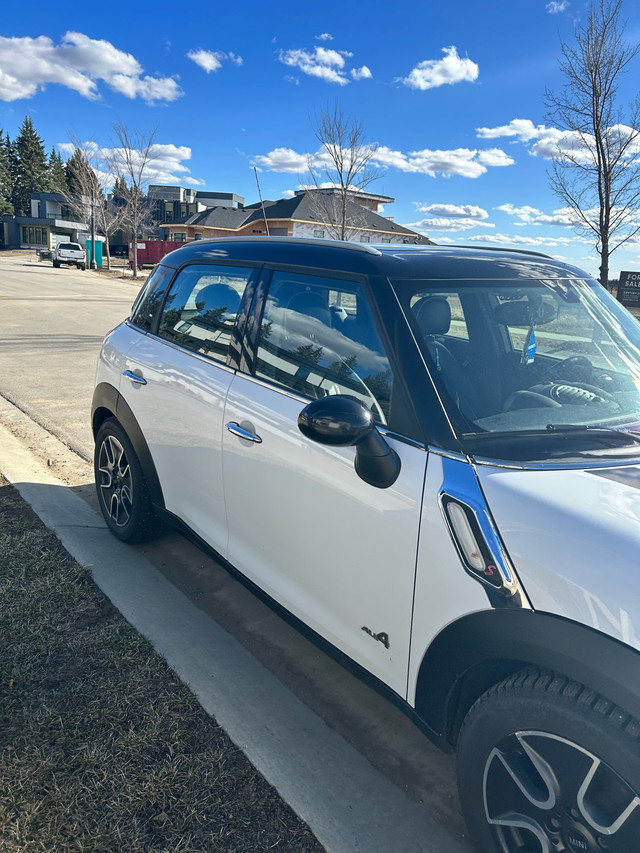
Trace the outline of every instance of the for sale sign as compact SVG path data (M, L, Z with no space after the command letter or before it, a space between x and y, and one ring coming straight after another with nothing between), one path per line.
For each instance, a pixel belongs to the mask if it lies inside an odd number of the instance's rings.
M620 275L617 298L624 305L630 307L640 307L640 272L622 271Z

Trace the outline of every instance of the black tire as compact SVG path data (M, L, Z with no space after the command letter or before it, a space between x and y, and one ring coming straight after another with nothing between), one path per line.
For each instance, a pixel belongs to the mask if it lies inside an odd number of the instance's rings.
M78 264L78 269L82 270L80 271L85 271L86 269L86 265L84 264Z
M60 262L56 260L53 260L53 267L56 268L60 268Z
M458 782L461 804L472 838L481 853L541 853L547 851L574 853L634 853L640 849L640 722L593 691L564 677L545 671L527 670L510 677L484 694L469 711L458 739Z
M112 533L123 542L131 543L149 541L160 533L163 526L153 511L150 495L140 464L130 440L119 422L114 418L109 418L101 425L96 437L94 460L94 472L99 505L104 518Z

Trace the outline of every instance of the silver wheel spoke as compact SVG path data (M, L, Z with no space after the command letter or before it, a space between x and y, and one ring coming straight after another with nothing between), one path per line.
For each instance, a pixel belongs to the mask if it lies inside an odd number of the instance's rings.
M522 731L506 737L493 749L486 762L483 783L484 804L487 821L493 826L500 850L504 853L545 853L574 850L596 851L604 848L619 853L627 853L640 835L640 796L610 767L597 757L578 745L562 737L539 731Z

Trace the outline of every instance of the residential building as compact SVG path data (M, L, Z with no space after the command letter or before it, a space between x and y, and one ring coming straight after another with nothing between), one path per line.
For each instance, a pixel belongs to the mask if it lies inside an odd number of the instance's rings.
M84 243L89 237L89 223L78 221L65 196L59 193L34 193L31 197L31 216L3 215L0 231L0 244L6 248L53 249L58 242L67 241Z
M164 224L166 239L184 241L216 237L266 235L309 237L329 239L334 238L336 217L330 213L331 205L324 204L325 199L319 196L334 196L333 207L335 213L336 190L330 189L299 190L293 197L235 208L218 206ZM394 198L366 193L354 193L347 206L347 219L350 240L375 243L432 243L429 239L376 213L380 204L393 202Z

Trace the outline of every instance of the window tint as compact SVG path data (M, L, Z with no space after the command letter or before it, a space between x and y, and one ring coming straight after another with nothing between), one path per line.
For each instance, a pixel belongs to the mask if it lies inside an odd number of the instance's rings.
M232 332L245 288L254 270L242 268L207 265L190 265L183 269L172 284L162 312L158 334L171 342L220 361L226 361Z
M152 272L140 292L134 303L130 320L133 324L146 331L150 331L157 310L163 298L174 270L166 266L158 265Z
M356 283L327 278L275 272L273 276L263 316L257 357L256 374L305 397L318 398L331 394L345 394L355 397L371 410L379 423L386 423L389 415L392 387L392 372L372 317L363 289Z

